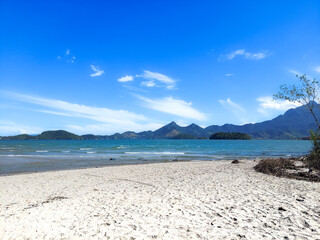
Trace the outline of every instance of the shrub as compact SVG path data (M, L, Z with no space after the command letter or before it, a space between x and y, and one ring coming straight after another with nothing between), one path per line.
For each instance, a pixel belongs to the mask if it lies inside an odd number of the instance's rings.
M279 159L264 159L259 162L254 168L256 171L277 176L283 176L286 174L285 170L288 169L294 169L295 167L293 161L288 159L281 158Z
M311 138L313 142L313 147L310 153L307 158L307 164L309 168L313 168L318 169L320 170L320 132L310 131L311 135Z

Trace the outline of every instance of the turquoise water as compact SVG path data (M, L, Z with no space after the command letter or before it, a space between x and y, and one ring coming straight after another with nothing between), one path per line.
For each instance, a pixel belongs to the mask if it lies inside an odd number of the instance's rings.
M296 140L187 140L85 140L81 141L77 140L41 141L6 141L2 140L0 143L0 174L5 174L21 172L27 172L96 167L111 165L130 164L171 161L176 160L187 161L200 160L239 159L248 158L283 157L300 156L306 154L310 149L312 145L310 141Z

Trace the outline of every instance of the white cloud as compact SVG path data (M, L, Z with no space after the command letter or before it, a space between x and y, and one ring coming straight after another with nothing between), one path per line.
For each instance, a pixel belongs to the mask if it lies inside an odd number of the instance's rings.
M155 86L155 82L153 81L143 81L145 82L141 82L142 87L143 86L150 87L154 87Z
M48 109L35 110L50 114L57 115L75 117L90 119L96 121L104 123L117 124L122 124L126 125L131 121L144 121L147 119L142 115L138 114L124 110L115 110L107 108L95 107L66 102L61 100L51 99L41 97L37 97L9 92L3 92L8 96L18 101L24 102L40 106L47 107ZM50 109L54 109L54 111L50 110Z
M234 102L229 98L226 100L219 100L219 103L234 114L236 115L239 120L243 123L248 123L248 115L247 117L246 111L241 105Z
M161 82L161 83L165 84L168 89L170 89L174 88L176 81L173 79L163 74L155 72L147 71L149 70L144 70L144 73L141 75L136 75L136 77L139 77L144 78L150 80L155 83L155 81ZM153 87L155 85L154 83Z
M314 79L314 76L306 74L294 69L289 69L288 71L294 75L294 76L298 76L299 79L301 77L299 76L305 75L307 79ZM318 70L320 74L320 66L313 69L316 71Z
M28 110L40 112L47 114L67 117L69 124L65 125L65 130L73 131L78 134L94 133L95 134L113 134L117 132L132 131L138 132L148 130L155 130L163 126L164 123L157 121L153 121L140 114L138 114L124 110L117 110L101 107L94 107L72 103L60 100L41 97L38 97L10 92L0 91L1 95L14 100L34 105L35 106L42 106L43 109L28 107ZM10 124L5 124L0 121L0 131L6 134L6 130L9 135L21 133L39 133L41 130ZM80 125L76 123L85 120L93 120L92 124L85 121L87 125ZM79 118L75 121L75 125L72 121L72 118Z
M320 66L318 66L314 68L315 71L319 73L320 73Z
M259 112L266 115L267 113L268 115L268 111L272 110L281 111L285 111L289 109L298 107L302 105L301 103L295 102L290 102L286 100L275 100L270 96L266 96L264 97L260 97L256 100L259 102L259 106L258 111Z
M126 82L133 81L133 76L128 75L123 77L122 77L117 80L120 82Z
M76 58L75 56L71 56L71 53L70 49L67 49L63 57L59 56L57 56L58 61L59 60L62 60L67 62L70 63L74 63L74 61Z
M245 111L242 106L230 100L232 99L228 98L227 100L219 100L219 101L223 106L230 107L230 109L232 109L234 111L240 112L239 111L243 112Z
M0 131L2 136L9 136L21 134L34 134L41 133L43 130L37 127L29 126L22 124L16 123L11 121L7 121L1 120L0 123Z
M230 77L234 75L233 73L226 73L225 75L226 77Z
M92 77L101 76L104 72L105 71L101 70L100 69L98 66L90 65L91 69L95 72L94 73L89 75Z
M232 59L238 55L244 55L245 51L244 49L240 49L238 50L237 50L228 54L225 56L227 60L231 60Z
M259 53L250 53L246 52L245 55L246 58L254 60L258 60L263 59L267 56L266 54L261 52Z
M178 123L176 124L182 127L185 127L189 125L190 124L185 122L185 121L182 120L178 120L174 122Z
M226 55L222 55L220 58L227 60L231 60L235 58L237 56L243 56L247 59L254 60L259 60L263 59L267 57L267 52L260 52L254 53L245 51L245 49L239 49Z
M107 134L122 133L126 131L135 131L136 133L148 130L152 130L153 131L157 129L158 129L164 125L163 123L147 123L143 124L132 122L131 122L126 125L104 124L91 124L82 126L76 125L65 125L65 129L68 131L72 132L76 132L79 134L100 134L102 133Z
M298 76L302 75L302 73L294 69L289 69L288 71L296 76L296 75L300 75Z
M147 108L166 113L182 117L187 118L203 121L207 119L207 118L206 114L202 113L191 106L192 104L191 102L189 103L179 99L175 99L171 97L168 97L160 99L150 99L142 96L136 95L136 97L143 101L143 106L147 107Z
M240 105L230 100L232 99L228 98L227 100L219 100L219 104L220 103L225 107L232 111L232 112L237 113L241 112L243 113L245 112L244 108Z

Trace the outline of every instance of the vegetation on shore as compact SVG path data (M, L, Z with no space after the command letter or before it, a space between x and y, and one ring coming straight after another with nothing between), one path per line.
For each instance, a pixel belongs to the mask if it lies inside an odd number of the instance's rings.
M320 182L320 171L317 169L310 168L307 159L302 157L303 158L292 158L288 159L284 158L272 159L266 159L260 160L258 164L253 168L258 172L259 172L279 177L283 177L295 179L300 180L304 180L316 182Z
M225 140L249 140L251 139L250 135L244 133L234 132L219 132L211 135L209 139L213 139L218 140L218 139Z
M299 159L282 159L284 158L276 159L265 159L260 161L254 168L256 171L281 177L285 177L313 181L320 181L320 122L319 105L316 103L320 101L320 84L316 79L310 80L305 75L297 76L300 80L301 86L296 86L294 85L289 87L285 85L281 85L278 93L274 95L274 99L279 99L304 105L312 117L317 127L316 131L310 129L310 137L313 142L313 147L308 155Z
M284 100L295 103L299 103L305 106L305 107L309 112L317 126L317 130L310 129L310 137L313 142L313 147L310 153L306 158L307 164L309 168L320 169L320 121L319 106L316 102L320 102L320 83L315 78L312 80L308 79L305 74L300 76L296 75L296 76L301 81L299 86L294 85L292 86L281 85L278 93L274 95L274 99L279 99Z

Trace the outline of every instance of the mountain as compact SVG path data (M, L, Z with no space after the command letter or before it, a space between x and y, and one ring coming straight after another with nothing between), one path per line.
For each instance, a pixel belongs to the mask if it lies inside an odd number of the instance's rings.
M35 137L40 140L79 140L83 139L83 138L75 134L62 130L58 130L56 131L46 131Z
M33 136L26 134L21 134L19 135L7 137L0 137L0 139L5 140L33 140L34 138Z
M313 118L309 111L304 107L306 106L302 106L297 108L288 110L282 115L280 115L274 119L254 124L246 124L241 126L228 124L221 126L212 125L204 129L210 135L217 132L238 132L248 134L253 138L258 139L294 139L309 136L309 129L318 129ZM320 114L320 105L317 104L315 108L315 112L318 117Z
M121 139L186 139L209 138L212 134L220 132L234 132L247 134L256 139L299 139L309 136L309 130L314 129L312 130L318 129L312 116L305 106L302 106L297 108L288 110L283 114L271 120L265 121L260 123L240 125L226 124L221 126L213 125L203 128L195 124L184 127L180 126L174 122L172 122L154 131L146 131L138 133L130 131L122 133L118 133L108 136L97 135L89 134L80 136L63 130L53 131L47 131L35 136L32 136L25 134L9 137L4 137L0 138L4 140L56 140L65 139L79 140L83 139L94 140ZM320 105L315 103L315 112L316 116L320 116Z
M33 136L25 134L14 136L8 137L4 137L0 138L0 139L5 140L80 140L84 139L84 138L75 134L62 130L59 130L55 131L46 131L38 135Z
M153 138L191 138L192 135L195 138L208 138L213 134L219 132L235 132L247 134L256 139L297 139L309 136L309 130L317 128L313 117L305 106L300 106L300 107L286 111L285 113L271 120L265 121L260 123L240 125L227 124L220 126L216 125L212 125L205 128L204 129L195 124L192 124L186 127L182 127L173 122L153 132ZM315 103L315 114L320 117L320 105Z
M158 139L165 138L174 138L181 134L191 136L193 136L193 138L201 138L205 136L206 134L204 129L195 124L192 124L186 127L182 127L178 125L174 122L172 122L153 132L153 138L160 138Z

